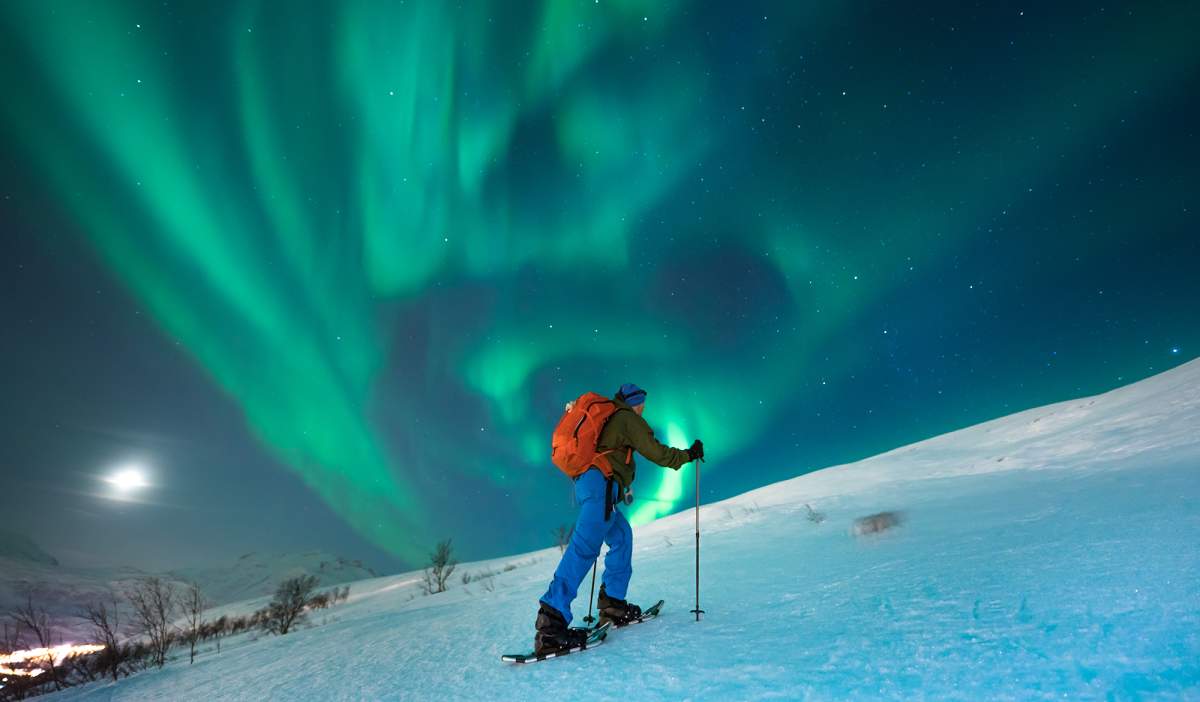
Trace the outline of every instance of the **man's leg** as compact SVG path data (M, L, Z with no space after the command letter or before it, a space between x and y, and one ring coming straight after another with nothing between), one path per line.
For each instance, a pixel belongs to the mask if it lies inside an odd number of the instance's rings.
M559 611L569 624L572 618L570 606L577 594L578 588L597 558L609 523L604 520L606 479L598 469L591 468L575 482L575 491L580 510L573 533L557 567L552 582L540 600Z
M631 562L633 537L631 527L622 513L614 508L604 541L609 546L605 559L605 569L602 580L606 594L612 598L625 600L632 572Z

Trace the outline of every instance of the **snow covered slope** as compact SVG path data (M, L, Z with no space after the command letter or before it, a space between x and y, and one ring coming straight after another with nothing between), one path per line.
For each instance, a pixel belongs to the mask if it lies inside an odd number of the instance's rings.
M499 654L529 648L536 604L556 564L557 549L464 566L470 574L495 573L464 586L456 572L451 592L421 597L416 573L355 583L349 603L329 611L323 624L288 635L244 642L114 684L104 682L62 693L53 699L129 700L740 699L1200 699L1200 360L1101 396L1030 410L848 465L826 469L703 507L702 622L693 621L692 511L637 528L631 600L668 600L660 620L614 634L598 650L522 668L501 664ZM904 511L903 525L868 538L849 534L854 518L883 510ZM806 503L827 518L810 521ZM575 615L587 610L586 594Z

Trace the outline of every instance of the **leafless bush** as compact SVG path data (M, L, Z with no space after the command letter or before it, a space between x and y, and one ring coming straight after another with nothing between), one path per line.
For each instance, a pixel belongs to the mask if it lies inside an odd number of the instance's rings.
M273 633L285 635L304 619L306 608L319 579L312 575L302 575L285 581L279 585L262 619L264 628Z
M111 675L114 682L118 680L122 665L125 661L123 653L128 650L119 643L120 629L120 615L116 596L110 593L109 597L86 604L80 617L90 623L94 640L104 645L105 649L96 655L95 664L102 675Z
M230 634L237 634L242 632L251 626L249 618L244 615L230 619L228 623L228 630Z
M808 521L818 524L822 523L825 519L825 515L822 513L814 510L810 505L806 503L805 507L807 511L807 517Z
M189 646L189 664L194 663L196 646L200 639L204 627L203 614L208 604L197 584L191 583L184 593L182 603L185 627L183 631L183 639Z
M66 659L63 663L64 678L70 684L79 684L83 682L92 682L96 680L97 675L100 671L94 656L74 656Z
M174 627L173 622L177 608L178 594L174 585L159 578L151 576L141 579L127 595L142 633L148 639L148 652L151 664L161 667L165 664L168 651L174 640Z
M23 630L29 634L40 648L52 648L55 644L54 634L50 621L49 616L43 606L34 603L34 597L32 592L26 592L26 603L8 613L11 619L19 630ZM47 664L55 690L63 690L62 677L58 666L51 656Z
M231 621L227 615L223 615L215 621L206 622L202 627L201 636L202 640L214 640L216 647L216 651L219 655L222 637L231 632Z
M130 662L131 667L136 670L148 669L152 664L150 649L144 641L134 641L128 646L126 659Z
M268 613L268 609L264 609L256 611L250 615L250 623L253 628L262 628L267 617Z
M494 592L495 589L494 574L489 574L477 581L485 591L489 593Z
M430 555L429 565L424 569L424 578L421 584L422 591L427 595L439 593L446 591L447 582L455 569L457 562L453 557L452 540L448 539L438 543L435 549Z

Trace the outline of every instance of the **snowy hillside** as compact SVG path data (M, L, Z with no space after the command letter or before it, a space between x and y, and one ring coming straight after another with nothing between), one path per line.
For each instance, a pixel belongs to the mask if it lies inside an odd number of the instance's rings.
M473 574L495 573L464 586L456 572L450 592L421 597L415 573L355 583L349 602L321 615L320 625L285 636L245 639L199 657L120 681L73 689L52 699L115 700L739 699L1200 699L1200 360L1101 396L1031 410L846 465L823 470L703 507L702 622L693 621L693 512L679 514L637 529L631 600L647 603L662 596L668 604L661 619L614 634L597 650L522 668L499 663L500 654L529 648L536 605L558 558L556 549L459 567ZM902 526L867 538L850 534L854 518L884 510L903 511ZM576 604L576 618L588 609L584 598ZM826 517L814 522L805 504ZM753 470L748 466L719 466L721 470Z

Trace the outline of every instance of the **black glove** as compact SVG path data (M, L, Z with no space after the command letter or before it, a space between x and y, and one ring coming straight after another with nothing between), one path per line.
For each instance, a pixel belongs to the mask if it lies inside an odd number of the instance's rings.
M704 456L704 452L703 443L697 439L687 451L689 457L689 461L703 460Z

